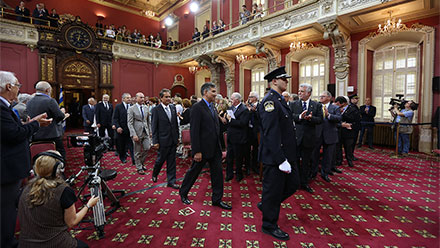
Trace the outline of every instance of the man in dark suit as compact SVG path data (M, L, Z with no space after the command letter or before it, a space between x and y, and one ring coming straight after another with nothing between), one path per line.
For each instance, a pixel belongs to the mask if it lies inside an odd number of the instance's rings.
M342 117L341 121L342 121L340 129L340 144L343 145L346 158L347 162L350 167L353 167L353 150L352 146L356 144L354 142L356 135L356 133L352 127L356 120L358 112L352 105L348 105L348 102L346 98L342 96L340 96L335 99L335 103L339 108ZM340 150L336 152L340 154L336 156L343 158L342 157L342 151Z
M359 98L357 95L358 94L354 94L350 96L349 97L349 105L357 112L353 115L355 116L354 122L352 124L352 128L355 134L355 135L352 146L351 145L353 152L353 160L355 161L359 160L354 156L354 152L356 145L356 143L358 139L359 133L361 129L361 115L360 110L358 106Z
M376 107L371 105L371 101L369 97L365 99L365 105L360 106L361 120L361 129L358 147L361 147L363 142L363 137L366 129L367 131L367 138L368 146L370 149L374 149L373 144L373 138L374 122L374 118L376 114ZM369 123L363 123L365 122L371 122Z
M176 184L176 151L179 135L179 127L177 121L177 114L175 106L171 104L171 91L168 89L162 89L159 94L161 103L152 109L152 120L151 124L153 143L153 147L158 148L158 156L154 165L152 177L152 182L157 182L157 177L165 161L167 162L167 186L175 189L179 189L179 185Z
M319 165L319 161L321 145L323 148L323 156L321 170L321 176L325 181L330 182L329 175L333 175L333 171L341 173L341 171L336 168L332 168L332 164L333 158L335 152L336 144L338 141L338 130L337 126L342 119L337 106L331 104L331 100L332 96L329 91L323 91L320 96L320 102L322 106L323 112L323 122L316 126L316 139L317 143L313 153L313 170L312 175L316 175Z
M116 142L119 144L116 146L118 149L118 155L122 163L126 163L127 156L127 152L129 149L130 153L132 162L133 165L135 163L134 156L133 144L131 139L129 130L127 124L127 111L130 106L129 101L130 103L131 95L128 93L124 93L122 96L122 103L116 105L113 114L112 119L112 123L116 132Z
M66 153L62 139L63 135L63 130L58 128L57 125L59 123L70 115L65 113L64 107L61 110L56 100L50 97L52 92L52 88L50 84L44 81L41 81L36 84L36 93L34 97L27 102L27 106L26 108L29 116L32 118L43 113L47 113L48 118L53 118L53 122L49 126L41 128L32 136L32 141L53 141L56 146L56 150L61 154L64 159L66 158Z
M212 191L212 205L217 206L224 209L231 210L231 206L222 201L223 191L223 176L221 162L221 145L220 141L221 137L218 113L215 108L214 101L217 93L215 84L208 82L201 86L201 92L203 96L202 100L193 105L191 109L190 126L191 148L193 159L191 167L187 172L185 176L179 192L181 199L184 204L192 204L187 196L190 190L200 173L206 163L208 163L210 168Z
M258 135L260 131L260 123L257 110L258 110L258 103L259 97L258 93L253 91L254 92L250 92L248 99L247 104L246 104L250 114L249 122L248 135L248 141L246 147L245 158L245 162L247 169L252 169L255 173L259 174L258 157L258 148L259 146Z
M47 20L48 12L45 8L44 4L43 3L39 3L35 5L37 6L36 7L33 12L32 16L34 19L34 24L39 25L48 25L49 22Z
M261 128L261 138L259 150L259 159L263 164L263 182L262 201L256 205L262 211L263 217L262 231L280 240L289 240L289 234L281 230L277 224L279 217L281 203L297 191L300 181L296 164L296 144L294 124L292 114L281 94L287 89L287 78L291 77L285 73L284 65L268 73L264 78L269 82L271 87L269 91L258 106L258 113L260 118Z
M17 214L16 209L16 204L22 179L28 177L31 166L30 159L29 140L32 135L39 130L40 126L44 127L50 124L51 120L46 119L47 115L46 113L36 116L27 123L23 125L12 109L11 103L16 100L21 85L12 72L0 71L0 102L1 112L0 116L1 138L0 154L1 158L1 247L16 247L18 244L14 237L15 226Z
M88 100L88 104L83 106L82 109L82 113L83 121L84 131L90 133L94 133L94 127L93 127L95 116L95 106L96 102L94 98L89 98Z
M113 143L114 145L113 139L114 135L113 134L112 123L113 107L111 103L109 102L110 98L108 94L104 94L102 97L102 102L98 103L96 106L95 117L96 115L96 122L98 129L100 138L101 137L105 137L105 132L107 129L107 133L110 138L110 150L114 149L113 148Z
M20 1L19 5L17 6L15 10L15 14L17 14L16 20L18 21L25 22L29 22L30 10L25 7L25 3L24 1Z
M233 170L234 162L235 160L236 178L237 181L241 181L243 178L242 166L244 162L245 145L247 141L247 135L250 115L248 109L242 103L242 97L237 91L231 94L232 105L229 109L233 114L234 118L231 118L231 116L227 115L227 156L226 181L230 181L233 177Z
M300 100L293 103L290 106L295 122L296 127L297 151L297 161L300 170L301 188L312 194L313 190L309 187L308 182L311 175L311 167L312 169L311 161L313 150L315 146L315 134L316 136L315 126L321 123L323 118L322 105L315 101L311 100L312 86L309 84L301 84L299 87L299 94ZM301 163L299 162L301 157Z

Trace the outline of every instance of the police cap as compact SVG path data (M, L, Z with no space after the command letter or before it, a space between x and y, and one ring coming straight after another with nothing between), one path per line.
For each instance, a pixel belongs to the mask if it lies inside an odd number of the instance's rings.
M287 74L285 70L285 66L281 66L276 69L273 70L267 74L264 78L266 80L270 82L274 79L285 78L291 78L291 76Z

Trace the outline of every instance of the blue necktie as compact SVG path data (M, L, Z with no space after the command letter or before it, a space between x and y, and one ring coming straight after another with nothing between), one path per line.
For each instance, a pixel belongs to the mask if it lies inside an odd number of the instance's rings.
M140 106L141 113L142 117L143 120L144 118L144 114L142 106Z
M212 103L208 106L210 106L210 110L212 114L213 117L215 117L215 113L213 104Z
M303 111L307 110L307 105L305 101L303 101Z

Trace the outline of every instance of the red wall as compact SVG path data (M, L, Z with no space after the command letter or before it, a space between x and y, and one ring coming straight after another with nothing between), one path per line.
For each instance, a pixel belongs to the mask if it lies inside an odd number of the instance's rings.
M23 86L21 87L20 92L25 93L35 93L34 84L38 81L39 77L39 63L38 48L32 51L24 45L20 45L9 43L4 42L0 42L0 70L14 72L19 81Z
M101 5L85 0L69 0L71 1L63 0L26 0L26 7L32 12L35 8L35 4L43 2L50 13L52 8L56 9L58 14L63 14L67 13L80 16L82 21L94 27L97 20L97 14L103 14L106 18L101 22L106 25L115 24L116 27L124 25L132 31L136 28L146 35L150 33L156 34L159 30L159 22L148 18L136 15L123 11ZM18 6L19 0L5 0L5 2L12 7Z
M246 99L249 94L251 90L251 78L252 74L251 70L245 69L244 72L244 89L243 98Z
M120 98L123 92L127 92L133 95L137 92L142 91L147 96L157 96L162 88L167 88L171 89L174 81L174 76L177 74L181 74L184 78L184 82L187 89L187 95L189 96L194 94L195 86L194 75L189 72L187 68L161 64L156 67L154 64L147 62L136 61L122 59L113 62L113 84L115 85L113 92L114 97Z

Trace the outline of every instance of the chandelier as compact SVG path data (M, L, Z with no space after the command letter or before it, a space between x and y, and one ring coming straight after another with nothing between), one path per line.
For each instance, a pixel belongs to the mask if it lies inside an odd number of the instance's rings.
M306 42L301 42L297 40L290 44L290 50L293 52L301 50L305 50L309 49L314 48L314 45L312 43Z
M147 17L153 17L155 16L155 12L151 10L142 10L141 13Z
M396 23L396 17L392 17L392 11L389 11L389 19L386 20L383 25L381 24L378 25L378 28L377 33L382 34L390 35L393 33L404 30L406 29L406 25L401 23L401 19L398 19Z
M208 69L208 67L206 66L198 67L200 66L189 66L188 69L191 74L194 74L198 71L205 70L203 69Z
M257 55L251 55L247 56L249 55L238 54L237 56L236 54L236 59L239 64L240 62L240 64L249 60L261 58L261 56Z

